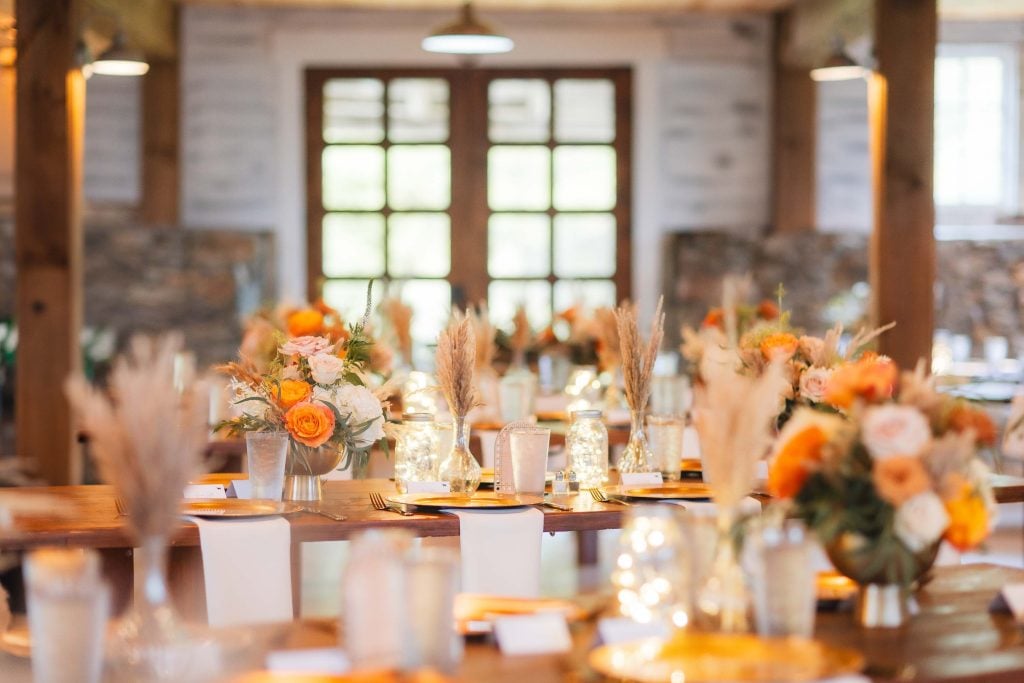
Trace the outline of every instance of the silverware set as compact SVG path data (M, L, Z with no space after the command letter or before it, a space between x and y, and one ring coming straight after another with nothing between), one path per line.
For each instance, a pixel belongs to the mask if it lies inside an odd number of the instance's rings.
M402 509L396 506L387 503L380 492L370 492L369 495L372 505L376 510L385 511L390 511L403 516L411 516L415 514Z
M605 492L598 488L591 488L586 491L590 494L594 501L607 504L616 504L624 506L631 506L632 504L617 498L609 498Z
M346 516L321 509L303 506L298 506L298 511L320 515L336 521L344 521L348 518Z

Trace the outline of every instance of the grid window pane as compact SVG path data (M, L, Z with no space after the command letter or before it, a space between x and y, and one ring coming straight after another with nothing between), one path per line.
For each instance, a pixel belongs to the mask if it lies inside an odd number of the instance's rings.
M488 153L488 202L491 210L546 210L550 204L550 150L545 146L493 146Z
M331 146L324 149L322 157L322 196L323 206L329 210L378 210L384 207L384 149L376 146L354 145L352 146Z
M613 214L558 214L554 220L554 272L557 277L611 277L616 271L616 222Z
M323 221L323 272L328 277L350 277L357 276L378 277L384 275L384 217L380 214L327 214Z
M370 280L362 279L349 279L347 280L329 280L324 283L322 295L326 304L338 310L346 324L354 323L362 317L366 308L367 288ZM371 310L376 308L385 293L382 283L374 281L372 295Z
M384 109L383 100L384 86L382 80L366 78L330 79L324 84L323 95L323 140L329 143L376 143L384 140L384 128L383 119Z
M432 78L403 78L392 80L388 86L388 138L393 142L439 142L447 140L449 133L449 86L447 80Z
M406 280L404 281L394 281L389 292L398 295L402 301L413 309L411 332L413 339L420 344L434 344L439 333L447 323L451 312L451 288L446 280Z
M498 79L490 82L488 90L488 114L490 139L495 142L546 142L549 138L551 107L550 85L545 81L537 79Z
M490 217L488 228L488 272L493 277L528 277L547 276L550 272L550 218L544 214L495 214Z
M616 159L615 150L609 146L559 146L554 151L554 207L558 210L593 210L602 211L614 208L616 201Z
M390 216L388 222L388 273L396 277L446 277L450 270L450 220L447 214L439 213L397 213Z
M388 205L394 209L444 210L449 206L451 193L450 150L444 145L395 145L388 150Z
M615 90L612 82L604 79L560 79L554 83L555 111L554 138L560 142L612 142L615 136Z
M581 306L585 310L591 310L601 307L615 307L617 303L616 288L614 282L607 280L560 280L555 283L554 292L555 310L561 311L577 305Z
M491 320L498 326L507 328L511 323L518 307L523 304L532 328L539 329L548 325L551 319L551 284L544 280L509 281L505 280L495 280L490 283L488 291L488 301Z

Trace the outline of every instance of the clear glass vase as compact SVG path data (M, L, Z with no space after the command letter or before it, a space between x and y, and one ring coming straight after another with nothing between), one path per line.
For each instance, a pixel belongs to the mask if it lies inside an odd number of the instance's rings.
M200 630L186 625L177 613L170 601L167 579L168 543L166 536L144 536L140 547L136 549L138 559L137 566L141 574L141 590L137 591L133 605L120 620L115 630L108 638L107 652L113 681L121 682L208 681L218 674L221 665L219 648L214 640L204 636Z
M629 473L652 472L657 471L652 454L644 430L644 425L642 413L636 410L631 410L631 429L629 438L619 462L618 469L620 473Z
M442 460L439 466L438 474L439 480L449 482L451 492L463 494L470 496L475 492L479 485L481 474L481 467L469 449L469 434L465 416L455 416L454 421L454 437L451 450Z
M736 529L737 509L721 505L717 517L717 538L711 563L697 591L696 606L701 626L707 630L730 633L743 633L751 630L748 615L750 598L740 560L742 551L742 536Z

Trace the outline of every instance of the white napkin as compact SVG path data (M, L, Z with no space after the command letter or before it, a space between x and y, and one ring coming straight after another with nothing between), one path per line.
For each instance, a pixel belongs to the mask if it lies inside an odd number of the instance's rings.
M716 503L712 501L698 501L674 500L672 501L666 501L682 506L691 514L703 517L711 517L717 515L718 508ZM762 504L756 499L748 496L741 500L739 506L739 514L760 514L762 510Z
M544 516L542 512L531 507L508 510L476 510L446 509L445 512L456 515L460 519L461 592L532 598L540 595L541 541L543 533Z
M288 521L280 517L260 519L213 520L190 517L199 529L209 626L221 627L293 620L291 572L291 550L290 527Z

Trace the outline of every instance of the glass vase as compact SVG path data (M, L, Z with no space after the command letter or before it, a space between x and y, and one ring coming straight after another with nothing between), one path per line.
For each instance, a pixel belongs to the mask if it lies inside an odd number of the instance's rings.
M439 466L438 474L439 480L449 482L451 492L471 496L479 486L481 471L480 465L469 450L469 434L465 416L455 416L454 421L454 437L451 450L442 460Z
M194 681L208 680L217 674L219 663L219 652L215 643L184 623L170 602L167 578L168 544L166 536L154 536L143 537L140 547L136 549L138 570L141 574L141 590L137 590L133 605L120 620L115 630L109 637L107 649L113 680L125 682Z
M716 519L717 537L713 558L697 592L696 604L701 624L707 630L729 633L744 633L750 630L748 615L750 598L740 560L742 549L742 536L736 530L737 510L721 505Z
M653 456L644 431L643 418L641 412L636 410L631 410L631 428L629 438L619 462L618 469L620 473L656 472Z

